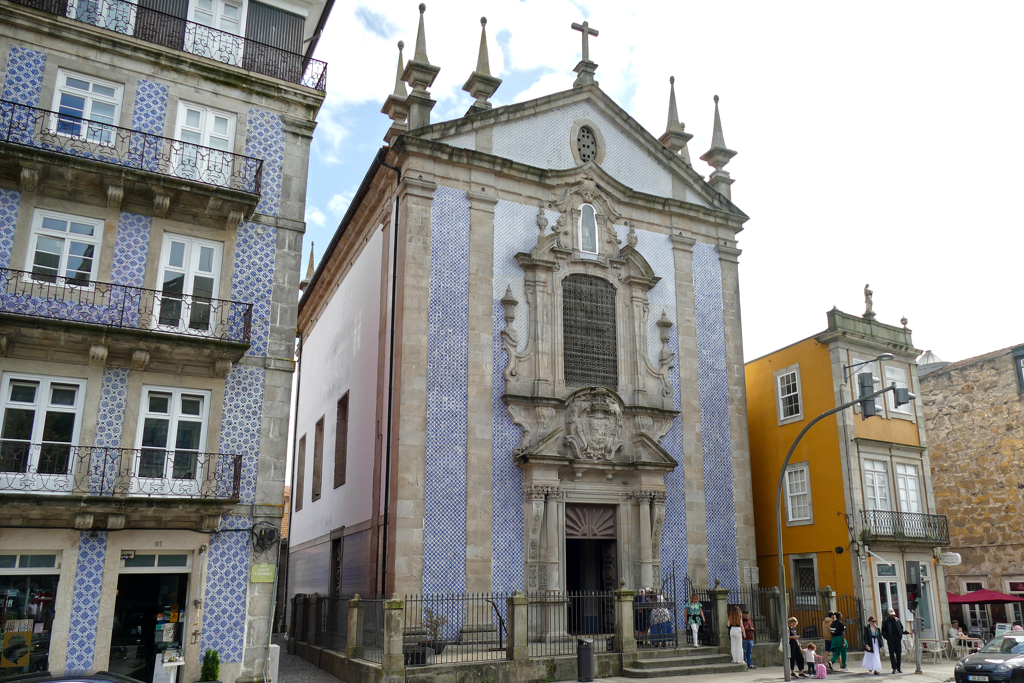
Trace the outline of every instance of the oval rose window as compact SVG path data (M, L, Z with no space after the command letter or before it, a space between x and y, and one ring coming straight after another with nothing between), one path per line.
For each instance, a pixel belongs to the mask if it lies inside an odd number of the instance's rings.
M579 157L581 163L586 163L596 158L597 154L597 141L593 131L588 126L582 126L579 130L576 141L577 149Z

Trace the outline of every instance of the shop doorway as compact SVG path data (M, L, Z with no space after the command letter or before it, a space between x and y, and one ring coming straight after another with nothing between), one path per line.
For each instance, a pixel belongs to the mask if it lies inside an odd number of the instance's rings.
M186 606L188 598L188 573L123 573L119 575L114 613L108 670L147 683L159 683L165 669L161 664L156 672L165 650L174 649L182 652Z

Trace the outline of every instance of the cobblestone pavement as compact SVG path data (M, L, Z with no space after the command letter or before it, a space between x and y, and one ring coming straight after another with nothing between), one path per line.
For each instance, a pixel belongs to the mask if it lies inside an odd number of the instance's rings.
M276 637L273 641L281 646L280 660L277 683L339 683L339 679L299 657L287 652L285 641Z

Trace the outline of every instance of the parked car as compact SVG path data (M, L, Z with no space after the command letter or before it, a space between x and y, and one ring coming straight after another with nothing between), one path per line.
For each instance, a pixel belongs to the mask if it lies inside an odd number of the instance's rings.
M1024 632L1010 632L992 639L979 651L957 661L954 674L956 683L992 683L1008 681L1024 682Z

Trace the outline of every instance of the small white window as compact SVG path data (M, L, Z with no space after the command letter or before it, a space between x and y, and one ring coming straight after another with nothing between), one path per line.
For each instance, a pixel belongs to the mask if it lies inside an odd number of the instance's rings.
M797 364L778 371L775 374L779 423L783 424L801 420L803 416L803 410L800 379L799 365Z
M246 13L246 3L241 0L192 0L189 4L189 19L194 22L194 29L186 35L184 48L187 52L202 56L235 66L242 66L245 42L243 37Z
M13 488L28 490L63 490L61 482L69 479L75 468L74 452L78 442L86 380L5 373L1 385L3 420L0 430L0 479ZM28 475L12 477L11 474Z
M870 372L872 376L873 380L874 391L879 391L882 387L877 361L865 362L867 360L850 356L850 366L857 366L851 370L850 380L855 399L860 396L857 375ZM874 398L876 409L877 416L885 417L884 408L884 404L881 396ZM854 408L855 412L860 413L860 407L858 403Z
M866 500L866 509L871 510L887 511L891 509L888 488L887 468L884 461L867 459L864 462L864 484Z
M31 575L60 574L62 551L22 551L3 549L0 553L0 574L26 574Z
M52 128L52 132L104 145L114 145L117 140L115 128L119 122L123 85L59 69L54 99L54 109L58 114Z
M98 270L99 254L104 221L43 210L36 210L33 219L29 250L25 269L31 273L32 279L65 284L84 286L94 281Z
M579 230L579 247L581 252L585 253L594 254L598 254L598 232L596 218L596 212L593 206L589 204L583 204L580 209Z
M231 179L236 118L234 114L183 101L179 103L176 131L177 148L174 153L175 175L210 184L227 186Z
M909 384L907 380L907 370L902 367L895 367L887 364L884 368L886 382L886 386L894 384L899 388L909 389ZM905 415L911 415L911 404L906 404L896 408L895 401L895 396L893 392L889 392L888 395L889 412L893 413L897 413Z
M192 552L187 551L148 552L127 551L122 551L120 562L120 573L186 573L191 571Z
M180 388L144 387L142 392L137 440L139 452L132 489L132 493L183 495L198 495L205 468L210 464L205 461L210 392Z
M221 265L222 243L165 233L163 241L158 281L161 292L156 323L161 328L171 331L200 335L214 333L220 316L229 313L218 309L219 301L213 298L219 291L219 278Z
M915 513L923 512L920 483L919 469L916 465L900 463L896 463L895 468L900 507L902 512Z
M809 463L801 463L796 465L790 465L786 474L786 499L787 518L788 522L807 522L812 520L809 475Z

